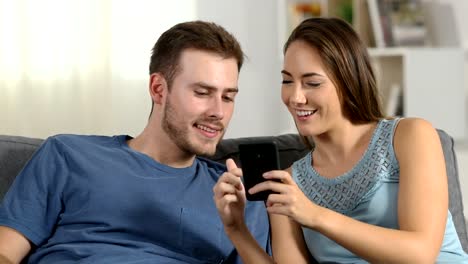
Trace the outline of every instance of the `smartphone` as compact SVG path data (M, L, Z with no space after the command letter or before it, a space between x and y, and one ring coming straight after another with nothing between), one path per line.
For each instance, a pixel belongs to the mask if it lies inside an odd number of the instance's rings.
M253 186L266 180L262 175L264 173L268 171L280 169L278 150L275 141L264 141L266 142L244 143L239 145L239 157L243 174L243 180L246 193L246 198L250 201L256 201L267 200L268 195L272 193L271 191L265 191L257 193L253 195L249 194L248 191Z

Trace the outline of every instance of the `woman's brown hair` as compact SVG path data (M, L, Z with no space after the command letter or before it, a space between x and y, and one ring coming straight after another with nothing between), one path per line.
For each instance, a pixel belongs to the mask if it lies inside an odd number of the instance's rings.
M384 117L375 78L370 61L366 46L362 42L352 27L346 21L336 18L312 18L304 21L294 29L284 46L284 54L286 52L291 43L297 40L301 40L307 43L316 49L323 62L325 69L334 83L338 90L344 114L352 123L365 123L379 120Z
M294 29L284 46L284 54L292 42L300 40L307 43L316 49L321 59L327 73L336 87L341 103L344 116L350 120L353 124L361 124L379 120L384 118L380 97L377 87L375 77L366 47L352 27L346 21L336 18L311 18L305 20Z

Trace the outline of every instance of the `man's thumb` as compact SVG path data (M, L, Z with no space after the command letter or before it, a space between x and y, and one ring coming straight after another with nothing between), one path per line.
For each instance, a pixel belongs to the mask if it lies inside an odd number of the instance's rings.
M226 160L226 162L227 170L230 171L237 168L237 166L233 159L230 158Z

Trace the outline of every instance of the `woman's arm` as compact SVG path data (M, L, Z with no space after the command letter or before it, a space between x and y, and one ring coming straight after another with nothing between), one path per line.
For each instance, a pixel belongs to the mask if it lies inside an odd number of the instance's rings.
M270 213L269 215L271 228L273 257L277 263L310 263L308 248L306 247L302 231L302 227L295 221L284 215ZM285 170L291 175L291 167Z
M272 236L272 247L274 260L278 263L294 263L298 264L310 262L308 250L305 243L301 227L300 225L286 216L275 214L270 214L270 221Z
M272 242L273 259L260 247L245 225L236 230L231 229L226 231L228 236L236 248L244 263L287 263L304 264L309 263L309 254L304 241L301 228L297 223L285 216L281 215L274 215L270 214L270 219Z

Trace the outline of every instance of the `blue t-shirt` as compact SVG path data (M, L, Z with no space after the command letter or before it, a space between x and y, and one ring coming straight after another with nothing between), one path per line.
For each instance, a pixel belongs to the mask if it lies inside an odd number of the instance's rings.
M232 244L225 234L213 200L213 187L219 176L226 170L224 165L198 157L189 168L173 168L157 162L145 154L133 150L126 145L127 136L104 137L96 136L58 135L45 141L15 180L0 206L0 225L11 227L24 235L36 246L29 258L29 263L235 263L241 262ZM269 229L267 213L262 202L248 202L246 209L247 225L259 244L269 251Z

